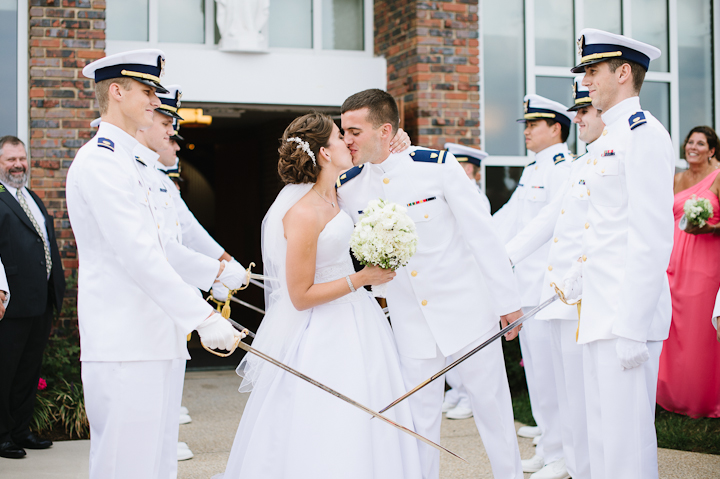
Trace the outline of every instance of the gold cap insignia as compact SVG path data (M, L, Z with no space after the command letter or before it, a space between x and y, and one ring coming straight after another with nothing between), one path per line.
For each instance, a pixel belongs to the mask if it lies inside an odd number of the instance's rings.
M578 56L582 57L583 50L584 44L584 35L580 35L582 36L576 42L578 50L577 49Z
M158 59L159 64L160 68L160 75L158 76L162 77L164 75L165 63L165 59L161 56L159 56Z
M529 100L528 100L523 103L524 107L524 113L528 113L529 104Z
M576 99L577 97L577 82L575 81L573 81L573 99Z

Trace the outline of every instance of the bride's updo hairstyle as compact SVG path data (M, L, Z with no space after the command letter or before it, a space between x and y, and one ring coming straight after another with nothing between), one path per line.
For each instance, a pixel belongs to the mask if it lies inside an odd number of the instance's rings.
M317 162L320 148L328 145L333 129L334 122L330 116L317 112L313 112L297 118L287 127L283 134L278 152L279 153L278 172L281 179L285 184L315 183L321 169ZM303 147L305 142L314 156L315 161Z

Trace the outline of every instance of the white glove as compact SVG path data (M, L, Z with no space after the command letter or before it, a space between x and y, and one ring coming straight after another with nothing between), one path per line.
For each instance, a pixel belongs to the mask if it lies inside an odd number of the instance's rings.
M229 262L223 261L225 268L213 285L212 290L212 294L215 299L222 302L226 301L229 293L228 289L237 289L240 287L245 285L247 280L247 273L240 263L233 259Z
M646 343L622 337L618 337L616 345L616 352L621 365L624 370L631 369L641 365L649 359L649 352Z
M578 261L577 260L563 278L561 282L562 290L566 300L574 300L578 298L582 295L582 262Z
M220 314L214 313L200 324L196 329L203 344L212 349L223 349L229 351L233 348L236 338L243 339L246 335L237 330L226 320Z

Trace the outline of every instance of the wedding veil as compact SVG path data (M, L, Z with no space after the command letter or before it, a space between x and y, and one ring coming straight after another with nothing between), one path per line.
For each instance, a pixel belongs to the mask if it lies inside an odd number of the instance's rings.
M286 278L286 263L287 241L284 235L283 219L289 209L312 189L313 183L288 184L281 191L263 219L262 228L262 254L265 276L274 280L265 280L265 305L266 313L253 341L252 347L281 362L286 362L286 355L293 343L299 339L299 334L306 324L310 315L310 310L300 311L295 309L289 297ZM281 369L256 356L251 353L247 353L236 370L237 374L243 378L239 391L245 392L267 386Z

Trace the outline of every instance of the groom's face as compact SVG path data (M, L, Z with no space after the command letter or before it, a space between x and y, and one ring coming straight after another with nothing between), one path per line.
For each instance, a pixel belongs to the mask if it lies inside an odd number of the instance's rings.
M341 122L344 133L344 140L351 152L353 163L355 166L368 162L375 162L384 160L387 155L382 156L382 141L381 128L374 128L372 124L368 119L368 108L362 108L360 109L346 112L341 115Z

